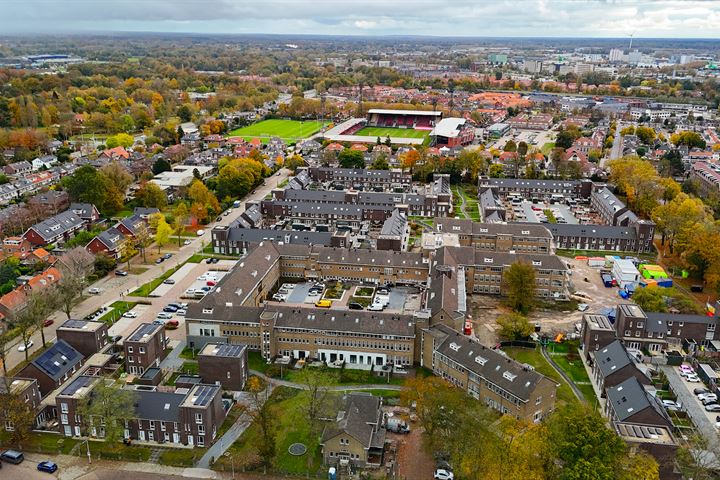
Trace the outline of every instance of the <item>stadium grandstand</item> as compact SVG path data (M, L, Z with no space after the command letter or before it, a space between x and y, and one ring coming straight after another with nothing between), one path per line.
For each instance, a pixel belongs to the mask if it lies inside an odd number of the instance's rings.
M375 143L379 137L383 141L389 137L392 144L405 145L419 145L425 142L434 128L442 120L442 112L432 111L404 110L370 109L366 118L353 118L339 124L325 132L324 138L336 142L367 143Z
M450 147L462 146L471 144L475 137L475 130L471 124L464 118L446 118L439 121L430 134L433 144L437 147L445 146Z

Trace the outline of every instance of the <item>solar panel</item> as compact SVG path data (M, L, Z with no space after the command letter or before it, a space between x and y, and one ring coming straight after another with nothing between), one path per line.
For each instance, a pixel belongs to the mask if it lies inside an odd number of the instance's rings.
M55 377L60 373L68 370L73 366L80 355L75 349L65 342L60 340L38 357L33 363L45 371L50 376Z
M70 384L63 390L61 394L64 395L71 396L75 394L80 389L89 385L93 381L94 377L86 376L80 376Z
M240 355L244 348L244 345L239 345L221 344L218 348L217 356L236 357Z
M152 333L159 328L159 325L150 324L146 323L139 326L134 333L130 336L129 341L140 341L144 336Z
M203 386L198 387L196 398L193 404L197 406L205 406L210 400L216 388L212 386L203 385Z
M71 328L80 329L84 328L87 324L88 322L81 320L74 320L70 319L72 320L68 320L60 327Z

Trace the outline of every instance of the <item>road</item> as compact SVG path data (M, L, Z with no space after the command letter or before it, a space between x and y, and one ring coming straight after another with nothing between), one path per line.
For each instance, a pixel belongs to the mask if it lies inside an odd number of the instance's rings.
M143 265L141 256L136 257L131 265L141 266L148 269L140 274L123 277L112 275L98 281L93 286L101 289L101 293L97 295L91 295L85 299L72 310L72 318L82 318L104 306L120 299L121 294L125 294L156 278L168 269L184 262L194 254L199 252L211 242L211 225L207 227L203 235L192 239L189 245L185 245L179 248L169 245L163 250L174 252L172 259L157 265L153 263ZM261 200L289 176L289 169L282 169L271 177L266 178L265 185L258 186L255 191L241 200L242 204L254 200ZM11 370L25 359L24 354L17 351L17 345L22 341L18 338L10 348L7 357L7 369ZM45 329L46 341L56 338L56 329L65 321L66 315L59 311L49 317L56 322ZM223 216L221 221L212 226L227 225L236 220L244 210L244 206L234 209L228 216ZM30 338L35 345L29 349L30 354L42 346L39 331ZM169 335L171 339L175 337L182 338L181 333L184 329L180 328L173 334ZM165 303L172 301L165 296ZM134 326L140 322L133 322Z
M622 127L620 121L617 121L616 128L613 145L610 152L609 157L603 157L600 161L600 168L604 169L607 161L618 158L622 157L622 136L620 133Z
M707 413L701 403L693 393L688 385L680 376L676 367L665 365L660 367L667 378L671 389L676 395L682 407L687 413L698 430L708 442L711 451L716 451L720 446L720 440L718 436L718 432L714 426L713 417L717 415L716 413ZM693 385L698 386L702 386L702 384L698 383Z

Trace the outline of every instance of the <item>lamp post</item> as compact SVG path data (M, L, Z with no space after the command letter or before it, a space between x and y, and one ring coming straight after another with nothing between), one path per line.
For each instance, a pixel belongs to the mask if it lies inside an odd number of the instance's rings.
M89 438L86 438L85 442L86 444L86 449L88 461L89 464L92 464L91 458L91 454L89 448Z

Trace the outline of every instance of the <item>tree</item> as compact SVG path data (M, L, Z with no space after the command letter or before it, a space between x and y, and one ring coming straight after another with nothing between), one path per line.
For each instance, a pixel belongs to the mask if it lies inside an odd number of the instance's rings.
M117 263L115 258L109 256L103 253L99 253L94 259L93 269L95 274L98 278L103 277L111 271L115 269Z
M155 176L163 172L169 171L173 170L170 164L166 159L162 157L158 157L158 158L154 163L152 167L152 172Z
M167 196L163 190L154 182L145 182L140 185L139 191L136 194L136 198L143 207L163 209L167 204Z
M500 336L509 340L513 340L524 339L530 336L534 329L527 317L516 312L501 314L497 319L496 322L500 328L499 334Z
M505 145L503 149L504 152L517 152L518 147L515 141L511 140L508 140Z
M135 246L135 243L131 239L127 239L122 242L120 250L121 255L120 260L122 262L127 262L127 270L130 271L130 262L133 257L137 255L138 251Z
M125 133L120 133L113 136L107 138L106 143L106 147L109 149L121 146L125 148L129 148L134 144L134 140L132 136Z
M36 328L37 323L36 318L37 314L37 310L25 308L14 314L13 323L20 333L21 340L23 345L27 345ZM24 352L26 362L28 359L29 350L27 347Z
M656 286L649 286L647 287L637 289L634 293L632 299L637 305L647 312L667 312L667 306L664 300L665 293L663 289Z
M258 377L254 376L247 381L247 387L250 398L250 407L248 412L251 417L260 430L260 437L257 446L258 452L265 466L270 466L276 454L276 443L277 415L265 400L263 394L265 387L262 382Z
M574 125L569 125L568 127L560 130L557 135L555 142L555 147L566 149L570 148L577 139L580 138L581 134L580 130Z
M387 156L384 154L382 154L378 156L370 166L371 171L372 170L389 170L390 167L388 163Z
M362 152L355 150L346 149L339 153L338 159L340 166L344 168L352 168L361 169L365 168L364 156Z
M3 407L0 411L0 421L5 426L11 426L10 435L10 442L22 450L22 443L30 437L31 430L35 421L36 413L31 403L21 396L21 392L13 392L11 386L12 379L4 375L0 380L3 384L0 388L0 396L0 401Z
M173 223L174 232L178 238L178 248L181 244L182 233L184 232L189 213L187 206L185 202L180 202L175 209L173 213L174 222Z
M695 480L709 480L716 479L717 463L717 459L720 458L720 451L701 434L698 433L693 435L677 450L676 457L677 462L681 469L685 474L686 478L691 478Z
M192 111L189 105L185 104L184 104L179 107L178 106L177 114L181 121L185 123L191 121L192 119Z
M635 131L635 134L641 142L647 145L654 141L657 136L656 131L652 127L642 126L638 126Z
M533 306L535 299L536 279L534 269L530 263L519 261L510 265L504 272L502 276L503 287L507 294L509 306L516 312L527 314Z
M652 212L652 218L655 222L657 226L657 230L662 234L661 243L664 247L667 239L671 254L673 252L675 240L679 237L681 242L685 240L683 236L691 235L694 230L711 219L708 209L701 199L691 197L684 193L677 193L671 200L657 206Z
M400 154L400 165L403 170L408 170L411 172L420 159L420 155L418 151L414 148Z
M296 174L298 168L306 165L306 164L302 156L296 153L286 159L285 163L285 167L291 170L293 174Z
M307 393L307 399L305 409L309 426L318 425L318 418L323 414L328 403L330 392L328 388L332 382L332 377L328 376L324 371L316 368L303 369L298 379L298 383L302 384Z
M152 241L152 235L147 225L144 222L139 224L135 232L135 244L137 248L143 256L143 262L147 264L146 253L146 249Z
M635 155L631 155L612 160L607 164L610 172L610 179L627 198L628 205L641 215L648 216L655 207L662 192L659 183L659 175L651 163Z
M620 464L626 449L622 439L606 426L605 421L598 412L587 406L575 403L560 407L547 421L547 431L546 452L552 460L548 465L550 478L576 480L588 478L599 479L614 479L620 468Z
M108 184L115 187L124 194L127 189L133 181L133 177L124 166L114 160L113 162L101 168L100 172L107 180Z
M92 436L92 429L95 429L95 436L104 437L105 441L112 444L121 441L124 436L124 422L136 418L135 409L136 395L135 391L108 386L102 378L90 392L79 402L78 413L81 417L87 435ZM103 430L105 435L100 435Z
M61 184L68 194L73 202L91 203L101 210L105 202L106 194L108 188L108 182L107 178L99 173L99 171L90 165L83 165L75 171L74 175L68 175L61 180Z
M193 204L191 208L191 211L201 223L207 223L210 217L220 212L220 205L215 195L211 192L209 190L205 184L199 180L195 179L192 183L188 191L188 197L192 200Z
M157 224L155 228L155 235L154 239L158 247L158 253L160 253L161 248L169 242L171 234L173 233L173 229L167 222L164 215L160 213L152 215L156 218Z
M488 174L490 178L504 178L504 169L502 165L500 164L494 164L490 165Z
M690 131L683 131L678 133L672 134L670 138L671 143L677 146L684 145L690 148L694 148L705 149L707 145L705 141L699 133Z
M7 369L7 363L6 365L7 356L10 351L11 347L11 343L14 339L8 331L0 333L0 360L3 366L3 377L7 377L8 374Z
M82 297L82 293L87 283L86 278L93 271L95 259L84 247L78 246L62 255L58 264L61 273L61 277L55 286L57 304L67 316L67 320L71 318L71 311L77 304Z

